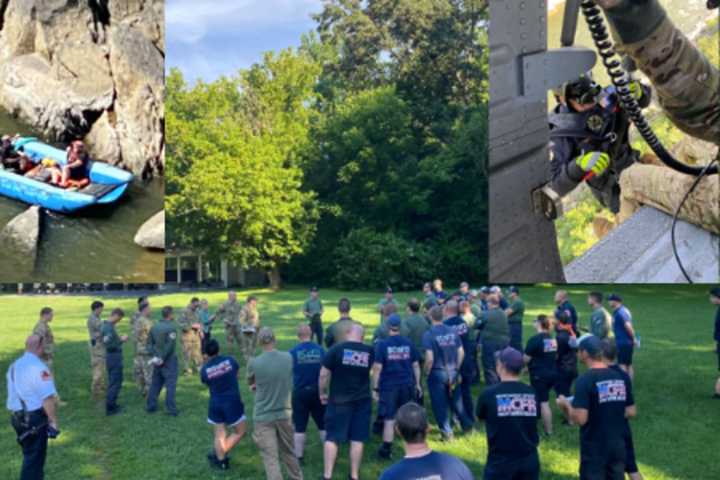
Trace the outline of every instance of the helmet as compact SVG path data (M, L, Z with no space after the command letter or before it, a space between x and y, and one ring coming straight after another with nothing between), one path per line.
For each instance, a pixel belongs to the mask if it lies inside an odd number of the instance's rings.
M564 97L566 101L573 100L581 104L588 104L596 102L598 97L603 89L593 80L591 72L587 72L574 81L565 83L560 87L554 90L555 95Z

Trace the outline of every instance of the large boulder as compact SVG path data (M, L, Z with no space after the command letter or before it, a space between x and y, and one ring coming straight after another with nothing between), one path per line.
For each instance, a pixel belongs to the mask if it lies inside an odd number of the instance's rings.
M78 138L86 138L91 156L145 176L162 173L164 166L163 146L164 142L164 0L142 0L112 1L102 8L101 3L72 0L0 0L0 47L0 106L16 114L47 136L62 141Z
M34 261L37 251L38 242L40 234L41 218L41 211L38 206L34 206L12 219L0 232L0 244L5 245L14 245L14 249L17 253Z
M163 250L165 249L165 212L163 210L152 217L141 226L134 239L136 244L144 248Z

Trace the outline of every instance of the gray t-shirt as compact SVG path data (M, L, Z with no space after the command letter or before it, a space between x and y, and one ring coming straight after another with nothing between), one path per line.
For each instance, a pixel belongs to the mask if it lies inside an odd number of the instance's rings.
M270 352L265 352L251 360L248 366L248 377L255 377L256 390L253 416L256 422L268 422L278 420L289 419L292 411L291 404L291 391L293 383L292 374L292 357L289 353L275 350Z

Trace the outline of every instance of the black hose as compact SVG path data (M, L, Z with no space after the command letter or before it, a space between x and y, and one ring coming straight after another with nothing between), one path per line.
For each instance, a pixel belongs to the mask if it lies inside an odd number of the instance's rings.
M646 142L665 165L679 172L690 175L697 176L715 174L719 172L718 166L711 163L704 167L694 167L681 162L674 158L665 148L657 137L648 123L637 100L632 94L629 87L630 80L628 74L622 67L622 63L617 59L615 50L602 16L601 10L593 0L583 0L581 8L597 50L616 90L622 106Z

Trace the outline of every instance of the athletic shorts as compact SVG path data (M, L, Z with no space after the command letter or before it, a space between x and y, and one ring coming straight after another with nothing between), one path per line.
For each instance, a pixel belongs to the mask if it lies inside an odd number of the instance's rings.
M532 386L536 393L537 398L540 403L547 402L549 401L549 392L553 387L555 383L555 375L542 375L540 376L532 376L530 381Z
M626 366L632 365L633 355L633 345L617 345L617 351L618 355L617 356L618 364L623 365L628 365Z
M244 405L240 398L229 398L211 399L209 403L208 416L208 423L213 424L223 424L229 426L235 426L245 420L244 409Z
M495 460L489 457L484 470L483 480L539 480L540 467L539 458L537 452L525 457L514 459L507 459Z
M347 443L348 441L355 442L366 442L369 438L372 408L371 398L343 404L338 404L328 403L325 416L326 440L338 444Z
M580 468L580 480L625 480L625 469L626 449L618 445L605 455L584 455L581 451Z
M292 394L292 417L294 428L296 433L305 433L311 415L317 426L318 430L323 431L325 427L324 417L326 408L320 401L317 387L305 387L305 388L294 390Z
M388 420L393 420L398 409L407 403L415 400L415 388L412 384L411 386L396 387L388 390L380 390L379 394L378 413L378 417Z
M556 377L556 380L554 384L553 388L558 396L561 395L568 397L572 395L572 385L574 381L577 377L577 372L559 372Z

